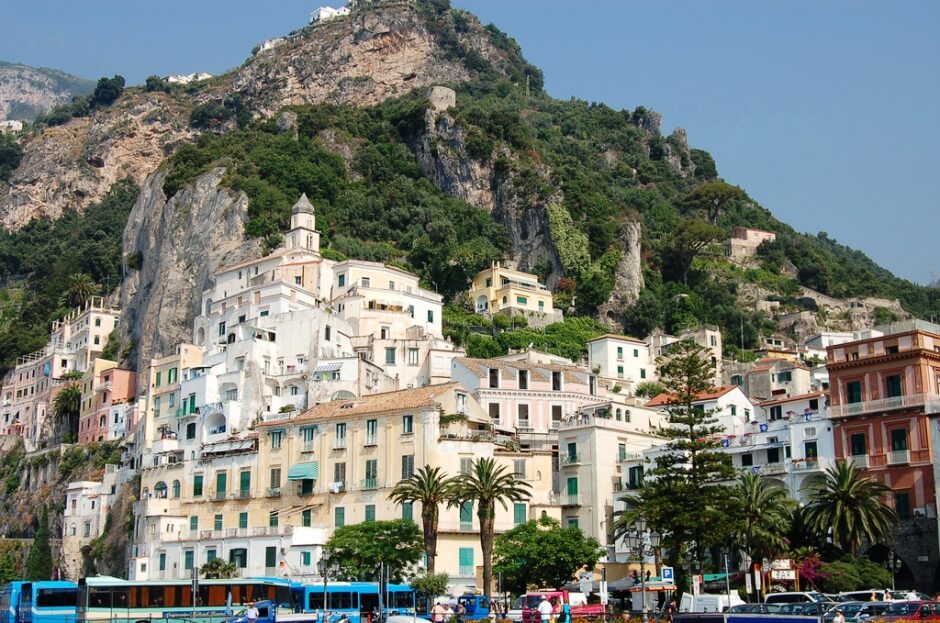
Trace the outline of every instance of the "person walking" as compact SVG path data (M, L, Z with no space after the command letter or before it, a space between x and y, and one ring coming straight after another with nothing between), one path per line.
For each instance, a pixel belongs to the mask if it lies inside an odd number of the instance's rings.
M432 619L433 623L445 623L446 611L439 600L437 600L431 611Z
M845 618L841 610L837 608L833 619L832 623L846 623Z
M259 616L259 611L255 605L256 604L252 601L248 603L248 606L245 613L247 623L257 623Z
M538 609L537 607L540 617L541 623L551 623L551 620L553 612L553 608L546 595L543 595L539 604Z

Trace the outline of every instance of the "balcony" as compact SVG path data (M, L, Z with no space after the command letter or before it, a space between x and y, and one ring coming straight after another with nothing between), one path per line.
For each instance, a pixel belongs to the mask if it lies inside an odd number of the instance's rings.
M266 490L266 497L273 498L277 498L281 497L281 487L271 487Z
M459 565L458 575L462 577L475 577L476 573L475 566L471 565Z
M766 464L761 467L760 472L761 474L766 476L781 475L786 473L786 465L783 463L769 463L771 464Z
M861 454L857 455L853 455L848 458L855 463L856 468L861 469L866 469L870 467L870 457L866 454Z
M361 490L374 490L379 488L378 480L374 478L367 478L362 481L361 486Z
M301 453L314 453L316 444L314 440L305 440L301 448Z
M240 489L231 493L231 498L237 500L245 500L250 499L251 495L250 489Z
M910 463L910 451L907 449L900 449L898 450L893 450L888 453L888 465L898 465Z
M332 448L335 450L346 450L346 438L339 438L334 440Z
M215 501L225 501L227 498L227 494L225 490L221 490L215 492L212 499Z
M563 494L560 496L561 506L582 506L582 499L580 494Z
M377 435L367 435L365 439L365 441L364 445L367 446L376 446L378 442Z
M473 532L473 526L472 521L460 521L459 528L460 532Z
M798 472L800 473L821 470L820 463L818 458L808 458L803 460L798 460L796 459L791 462L791 468L793 472Z
M940 394L913 394L901 396L846 404L832 405L828 408L830 417L842 417L907 408L923 407L926 413L940 413Z
M581 462L580 458L580 454L576 453L566 453L560 455L560 463L562 466L569 465L576 465Z

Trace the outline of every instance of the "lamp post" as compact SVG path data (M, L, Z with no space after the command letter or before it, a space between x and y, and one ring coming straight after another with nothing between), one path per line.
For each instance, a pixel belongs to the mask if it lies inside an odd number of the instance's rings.
M318 571L323 580L324 592L323 590L324 608L323 610L324 614L320 623L328 623L329 619L329 602L328 583L330 575L334 575L337 569L336 565L328 562L325 558L321 557L317 564Z
M624 536L625 543L631 557L636 556L640 557L641 573L640 571L642 603L642 623L648 623L649 619L647 606L645 574L645 558L654 554L660 542L660 534L649 529L646 520L642 517L638 517L634 522L633 529Z
M901 569L903 565L903 561L896 554L893 550L889 550L888 557L883 563L884 568L891 574L892 583L891 587L892 593L896 590L896 575Z

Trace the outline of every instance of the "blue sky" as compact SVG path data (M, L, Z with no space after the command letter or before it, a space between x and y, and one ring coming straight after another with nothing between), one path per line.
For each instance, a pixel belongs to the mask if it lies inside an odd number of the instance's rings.
M934 241L940 228L940 208L933 182L940 136L940 39L934 34L940 17L940 3L927 1L886 3L863 0L792 1L708 0L562 2L558 0L451 0L516 37L528 59L545 71L547 90L557 98L577 97L625 109L643 105L662 112L665 133L679 125L687 130L691 145L711 151L724 178L741 186L778 217L801 231L824 231L844 243L860 249L901 276L923 283L940 271L940 258ZM264 2L241 0L165 0L159 4L112 0L66 1L34 0L5 6L0 41L0 59L53 67L90 78L120 73L134 84L155 73L206 71L216 74L242 63L255 43L300 27L316 4L287 0Z

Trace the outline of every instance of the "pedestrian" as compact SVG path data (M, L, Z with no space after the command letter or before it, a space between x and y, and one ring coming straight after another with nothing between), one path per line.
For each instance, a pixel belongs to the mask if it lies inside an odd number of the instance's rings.
M442 605L440 600L437 600L432 608L431 612L432 616L432 621L435 623L445 623L446 611Z
M247 623L257 623L259 616L259 612L255 605L254 601L250 601L246 610L245 614Z
M546 595L542 595L538 608L537 607L540 617L541 623L551 623L551 619L553 611L553 608Z
M454 616L454 612L449 602L444 604L445 617L445 621L450 622Z
M874 602L879 600L875 591L872 591L870 597L870 601Z
M845 618L841 610L837 608L833 619L832 623L846 623Z
M466 608L462 602L458 601L455 612L458 623L464 623L466 616L467 612Z
M561 607L561 613L559 619L559 623L572 623L571 610L570 604L566 601L564 601Z

